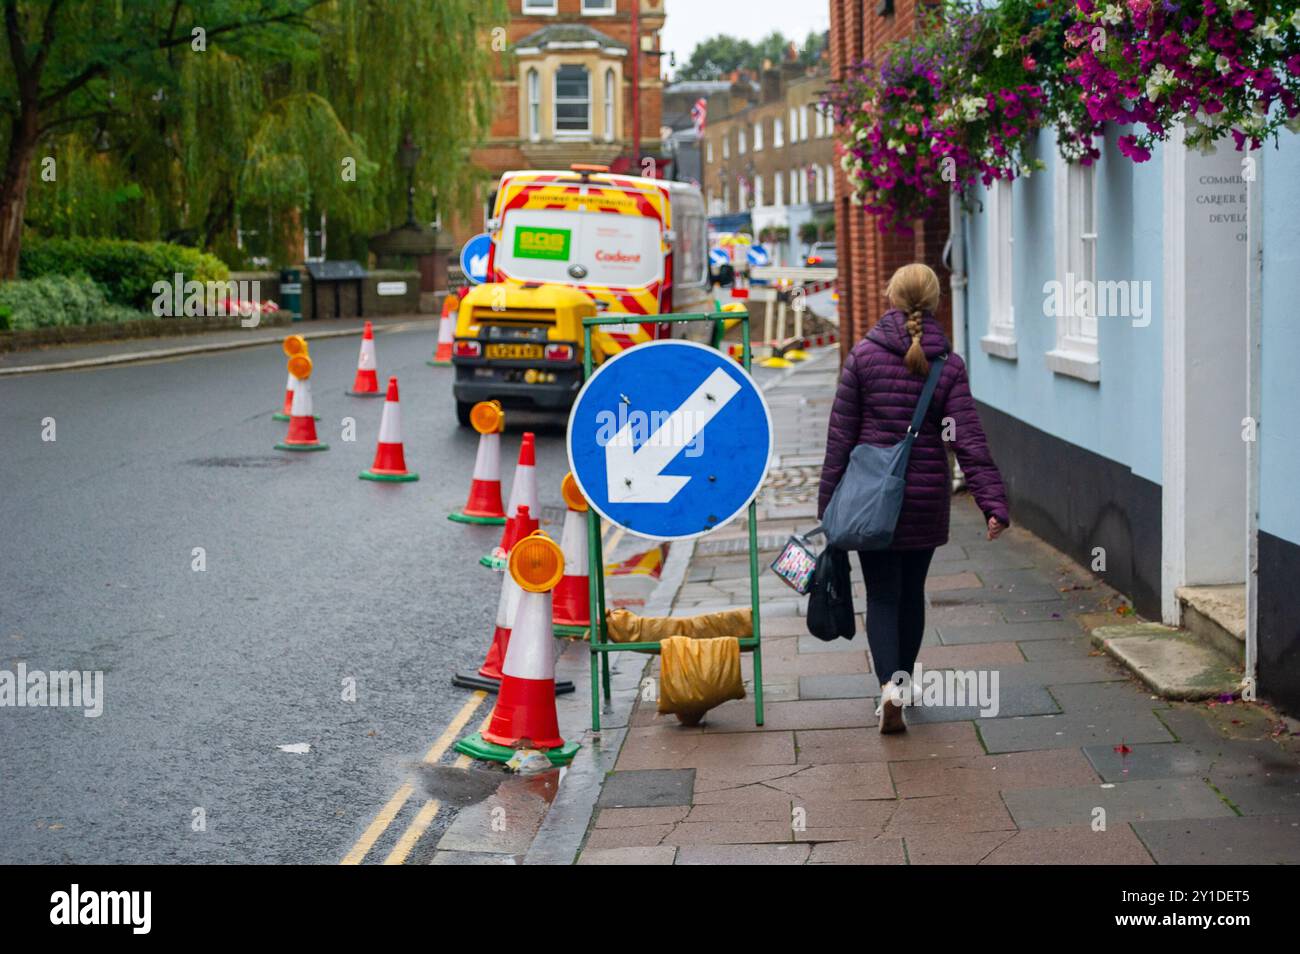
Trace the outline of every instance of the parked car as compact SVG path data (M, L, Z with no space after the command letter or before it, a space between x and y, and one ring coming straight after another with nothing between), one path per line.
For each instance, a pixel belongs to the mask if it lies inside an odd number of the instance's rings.
M809 267L820 267L833 268L837 267L837 244L833 242L820 242L814 243L805 259L805 265Z

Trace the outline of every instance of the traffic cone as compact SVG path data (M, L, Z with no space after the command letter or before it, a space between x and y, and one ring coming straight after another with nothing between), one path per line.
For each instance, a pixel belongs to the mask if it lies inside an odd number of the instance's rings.
M507 517L502 505L500 469L501 432L504 428L504 414L499 401L487 401L476 404L470 414L471 423L480 434L480 438L468 500L463 509L448 514L448 519L458 522L475 524L504 525Z
M537 529L537 517L539 510L535 465L535 435L531 432L524 432L522 439L517 466L511 489L506 523L501 542L492 553L481 558L480 563L494 569L503 568L513 543ZM521 507L526 507L529 514L533 515L521 525L517 522Z
M401 419L397 377L389 377L385 403L383 409L376 453L372 467L358 475L361 479L390 482L406 482L418 480L418 474L407 470L404 458L404 451L401 433Z
M555 589L553 597L553 623L568 627L586 627L590 625L589 580L589 566L587 542L587 515L588 505L579 488L574 474L568 473L562 483L562 495L567 507L561 540L561 547L564 558L564 574Z
M291 419L293 395L296 379L293 374L288 372L283 410L272 415L274 421L287 422ZM295 334L286 336L282 343L282 349L287 359L297 354L308 354L308 343L304 337ZM318 421L319 416L315 416Z
M512 574L508 572L502 574L503 580L497 608L493 637L482 666L473 674L455 673L451 683L462 688L478 689L493 693L497 692L502 678L502 669L515 620L522 590ZM555 693L560 694L573 692L575 687L571 681L556 682Z
M501 667L504 661L510 635L515 619L521 589L510 573L504 573L497 609L493 637L483 664L475 674L456 673L452 680L453 684L461 687L496 692L502 677Z
M352 389L346 393L353 396L378 397L383 393L379 390L372 321L366 320L360 347L357 370Z
M275 445L276 449L290 451L320 451L328 449L328 445L318 441L313 413L309 379L312 369L312 361L304 352L291 357L288 362L289 371L296 379L293 396L288 432L284 441Z
M291 420L292 406L296 380L292 373L288 373L284 403L282 412L276 412L271 418L276 421L285 422Z
M454 338L454 326L458 317L459 297L453 293L449 293L444 301L441 314L438 339L433 358L426 363L431 366L447 366L451 364L452 351Z
M553 644L551 592L563 574L564 562L562 550L545 534L538 532L521 540L511 553L508 570L521 589L514 627L506 651L498 697L487 728L456 743L455 750L476 758L501 762L509 761L518 749L540 749L554 765L569 765L580 744L566 743L560 735L555 700L555 648Z

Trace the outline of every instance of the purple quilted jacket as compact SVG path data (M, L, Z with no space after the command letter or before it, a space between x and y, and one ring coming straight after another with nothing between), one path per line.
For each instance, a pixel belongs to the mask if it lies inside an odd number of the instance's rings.
M1009 526L1008 504L1001 476L990 454L970 389L964 362L958 354L949 354L928 412L911 450L901 513L890 549L923 549L941 546L949 540L950 480L942 431L944 417L953 419L950 433L958 461L966 476L967 484L983 514ZM851 451L858 445L892 446L903 439L926 380L907 370L903 358L912 341L905 328L906 314L890 310L853 349L844 364L830 418L825 458L820 484L818 515L820 519L847 466ZM936 320L927 313L922 320L922 348L930 360L949 352L949 344Z

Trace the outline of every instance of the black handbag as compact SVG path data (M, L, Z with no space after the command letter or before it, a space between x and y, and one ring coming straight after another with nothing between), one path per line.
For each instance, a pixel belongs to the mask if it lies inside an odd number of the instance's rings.
M818 556L811 583L806 621L809 633L824 641L832 641L838 638L853 639L856 631L856 620L853 603L849 557L846 551L827 545Z

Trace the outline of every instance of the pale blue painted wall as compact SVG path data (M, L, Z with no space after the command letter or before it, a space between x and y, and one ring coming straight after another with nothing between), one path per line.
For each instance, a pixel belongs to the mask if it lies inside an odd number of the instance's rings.
M1260 528L1271 534L1300 545L1300 343L1300 137L1284 133L1278 150L1266 145L1262 152L1263 214L1263 245L1262 348L1260 458Z
M1055 347L1055 319L1043 316L1044 284L1055 277L1053 174L1059 159L1051 133L1043 132L1036 151L1049 168L1013 185L1015 251L1013 273L1018 360L1010 361L983 353L978 340L987 332L987 222L981 213L967 217L968 314L968 354L975 397L1048 433L1130 467L1138 476L1161 483L1161 444L1162 342L1161 335L1162 205L1161 158L1159 150L1148 163L1133 164L1114 149L1114 132L1109 136L1097 171L1098 279L1149 282L1151 323L1140 329L1126 319L1102 318L1099 329L1100 383L1093 384L1055 373L1046 366L1045 353Z

